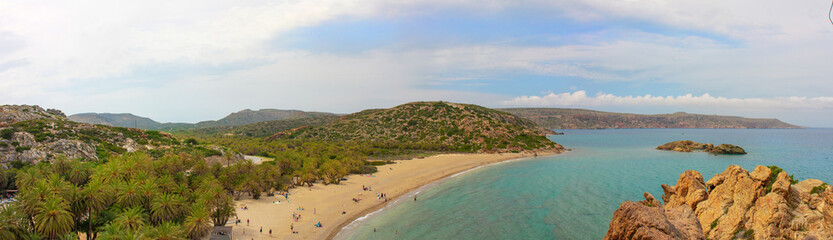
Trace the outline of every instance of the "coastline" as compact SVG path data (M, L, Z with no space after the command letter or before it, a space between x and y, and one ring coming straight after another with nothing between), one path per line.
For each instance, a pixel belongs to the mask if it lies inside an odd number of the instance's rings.
M235 238L248 239L333 239L346 226L358 219L383 208L418 189L461 173L480 167L513 160L558 154L567 151L567 149L531 152L492 154L481 153L473 154L442 154L429 157L406 160L398 160L393 164L379 166L379 171L372 176L362 175L348 175L347 180L337 185L333 184L327 185L317 184L312 187L302 187L291 189L288 202L283 196L262 197L259 201L245 197L237 202L237 213L241 220L240 224L235 225L233 217L227 225L235 226L234 233ZM378 191L388 195L388 201L372 199ZM303 217L295 221L290 217L297 212ZM374 191L362 191L362 186L371 186ZM312 225L321 222L324 227L318 228ZM248 219L255 219L255 224L247 224ZM267 234L268 229L276 230L271 236ZM354 202L351 198L362 198L360 202ZM258 226L265 226L263 232L259 232ZM290 234L290 225L297 234ZM249 210L240 210L245 205Z
M351 216L349 221L344 221L336 228L325 239L331 240L335 239L345 228L355 222L360 218L369 217L370 215L381 211L392 204L396 204L401 200L406 200L413 196L415 191L424 190L458 176L480 168L499 164L535 158L539 156L544 157L563 153L570 150L565 150L561 151L549 151L537 152L539 155L523 155L520 157L504 159L482 164L446 174L425 184L414 186L403 193L392 197L390 202L378 204L370 208L365 209L359 213Z

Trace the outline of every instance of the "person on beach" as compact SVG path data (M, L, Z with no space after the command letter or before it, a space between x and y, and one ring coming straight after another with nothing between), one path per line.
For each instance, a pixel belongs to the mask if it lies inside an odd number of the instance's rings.
M261 226L259 231L262 235L263 230L262 226Z
M251 220L247 219L247 226L249 226L250 221Z
M414 195L414 201L417 201L417 197L418 196Z
M270 227L269 231L269 235L271 238L272 234L272 230Z

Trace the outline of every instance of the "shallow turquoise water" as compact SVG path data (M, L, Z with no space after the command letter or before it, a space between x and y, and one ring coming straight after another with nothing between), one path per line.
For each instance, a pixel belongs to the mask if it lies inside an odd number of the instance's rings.
M553 136L552 140L574 150L565 154L499 164L478 169L427 188L418 194L419 201L404 199L380 212L348 226L348 230L338 236L343 239L601 239L606 232L610 218L621 202L641 200L643 192L649 192L659 198L662 192L660 184L674 185L682 172L691 169L701 172L706 180L726 169L729 165L736 164L750 170L757 165L778 165L800 180L814 178L833 184L833 129L625 129L621 130L564 130L565 135ZM691 140L718 144L729 143L744 147L751 154L740 156L716 156L705 153L680 153L654 150L655 146L676 140Z

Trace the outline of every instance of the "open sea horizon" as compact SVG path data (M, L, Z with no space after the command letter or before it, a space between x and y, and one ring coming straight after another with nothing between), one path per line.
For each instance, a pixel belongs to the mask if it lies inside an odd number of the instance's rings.
M802 129L617 129L595 130L556 130L566 134L550 136L552 140L572 150L562 154L485 166L417 190L419 201L399 201L367 217L351 223L335 239L600 239L604 237L613 213L623 201L641 201L646 191L659 198L662 194L661 184L675 185L678 178L685 170L695 170L701 173L706 181L732 165L739 165L750 172L758 165L777 165L800 181L811 178L833 184L833 128L806 128ZM683 153L655 150L656 146L676 140L690 140L698 142L718 144L725 143L741 146L750 154L744 155L714 155L702 152Z

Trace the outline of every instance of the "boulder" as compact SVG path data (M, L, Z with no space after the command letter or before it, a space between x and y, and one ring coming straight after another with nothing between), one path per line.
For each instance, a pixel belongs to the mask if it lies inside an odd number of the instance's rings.
M690 208L681 206L676 208L666 209L660 205L652 206L647 205L642 202L638 203L626 201L615 211L608 231L604 239L609 240L644 239L649 240L654 239L658 240L673 239L705 239L695 216ZM646 202L657 201L654 199L647 199L650 194L646 194Z
M754 180L747 171L736 165L732 165L722 173L709 180L706 184L709 189L712 189L709 193L708 199L698 204L695 211L707 237L711 239L726 239L741 228L746 219L746 212L764 192L765 182Z
M664 193L662 197L665 204L666 209L674 208L685 205L694 210L697 205L698 204L706 199L708 195L706 186L700 173L693 170L689 170L682 173L674 188L664 184L662 186Z
M745 150L741 147L730 144L721 144L708 150L707 151L711 153L718 154L747 154Z

